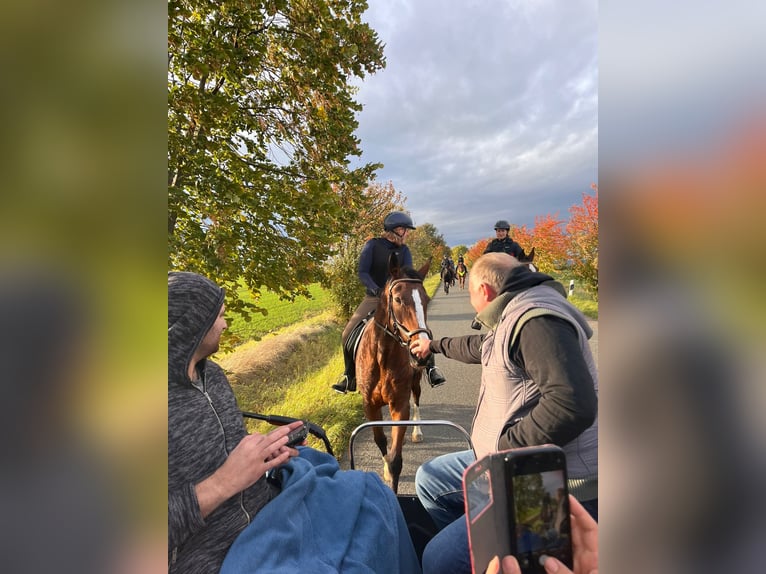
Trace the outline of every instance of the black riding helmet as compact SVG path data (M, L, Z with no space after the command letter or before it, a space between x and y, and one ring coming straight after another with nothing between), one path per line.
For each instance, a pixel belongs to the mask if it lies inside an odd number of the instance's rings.
M495 230L500 229L510 230L510 224L505 220L499 220L495 223L494 228Z
M415 228L412 220L408 214L400 211L392 211L384 218L384 231L391 231L398 227L403 227L414 230Z

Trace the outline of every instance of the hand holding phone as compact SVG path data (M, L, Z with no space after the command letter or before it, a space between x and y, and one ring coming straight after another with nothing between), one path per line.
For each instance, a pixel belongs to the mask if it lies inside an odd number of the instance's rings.
M559 563L553 566L548 562L556 562L556 558L550 557L543 563L547 572L555 571L559 574L590 574L598 571L598 525L585 508L570 494L569 498L572 520L572 539L574 568L571 570L564 565ZM497 556L490 562L485 574L520 574L520 567L515 557L511 555L501 557Z
M293 448L303 443L306 439L308 435L308 425L305 421L301 426L294 429L287 435L288 439L286 446Z
M539 557L546 555L555 557L568 567L572 568L572 551L565 457L561 449L553 445L507 450L486 456L466 469L463 480L471 557L474 572L483 572L495 556L514 555L518 561L522 574L535 574L545 572Z

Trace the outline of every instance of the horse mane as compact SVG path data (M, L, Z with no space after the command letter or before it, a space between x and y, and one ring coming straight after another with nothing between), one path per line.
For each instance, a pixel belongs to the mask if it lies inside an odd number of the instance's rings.
M422 278L414 268L407 266L400 268L399 278L403 278L422 279Z

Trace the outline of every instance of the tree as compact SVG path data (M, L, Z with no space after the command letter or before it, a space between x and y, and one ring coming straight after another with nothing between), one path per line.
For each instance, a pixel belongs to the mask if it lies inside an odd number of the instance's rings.
M424 264L430 258L432 263L429 269L429 275L435 273L439 273L439 264L444 253L448 253L449 251L443 236L433 224L429 223L418 225L416 229L412 231L407 239L407 244L412 254L414 267L418 268Z
M577 280L581 281L586 291L598 301L598 188L594 185L595 195L583 194L583 201L581 206L574 205L570 209L571 218L567 226L567 232L569 236L569 247L570 255L573 261L572 268L572 273Z
M453 246L451 250L453 258L456 262L459 257L464 255L468 251L468 247L463 244L459 244L461 245Z
M490 241L490 239L486 238L478 240L473 246L472 245L464 255L464 260L467 266L471 267L473 264L483 253Z
M535 248L535 264L540 271L547 273L559 273L567 266L569 240L564 231L565 222L558 218L558 214L548 215L535 217L535 226L532 232L533 237L532 241Z
M362 192L379 165L370 164L350 170L348 157L360 154L355 113L362 108L353 98L352 77L362 78L384 67L383 49L374 30L360 20L368 4L360 0L269 0L204 2L200 0L168 0L168 234L170 267L201 272L232 291L241 280L257 295L262 286L289 298L306 293L306 285L319 279L329 250L366 207ZM232 300L228 306L247 315L243 302Z

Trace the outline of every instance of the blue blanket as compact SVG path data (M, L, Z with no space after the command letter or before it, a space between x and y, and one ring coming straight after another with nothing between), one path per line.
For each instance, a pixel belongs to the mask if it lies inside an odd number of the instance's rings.
M221 568L221 574L249 574L257 572L294 574L300 572L316 574L345 573L421 573L420 566L396 497L376 474L362 471L341 471L334 457L326 453L301 446L299 455L281 468L282 492L261 510L234 542Z

